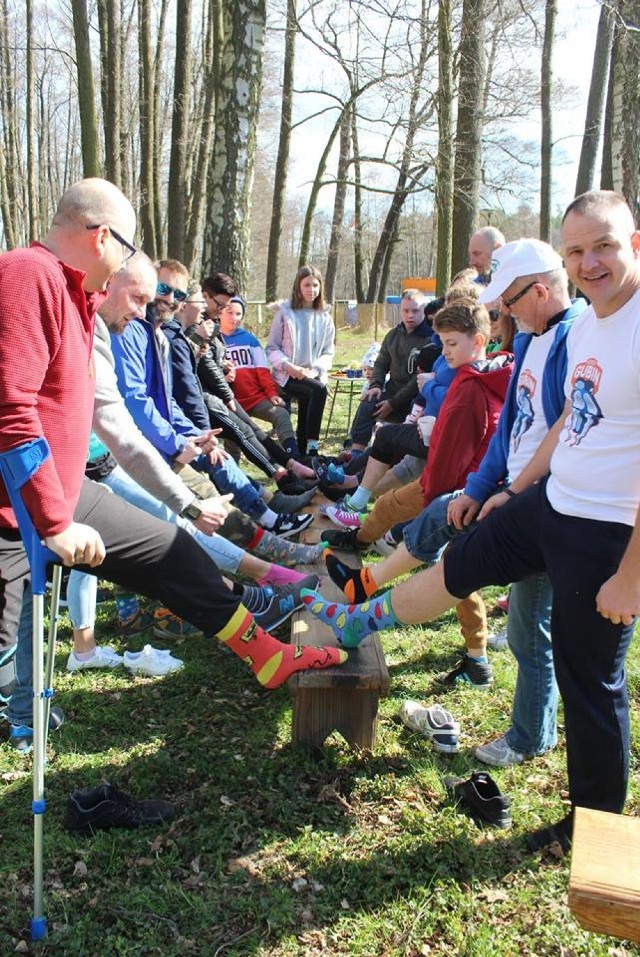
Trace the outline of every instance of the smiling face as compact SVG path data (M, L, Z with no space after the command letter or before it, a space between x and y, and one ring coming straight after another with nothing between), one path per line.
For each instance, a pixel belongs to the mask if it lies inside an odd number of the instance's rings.
M243 310L241 304L237 302L230 302L220 313L219 317L220 329L223 335L232 335L242 323L243 317Z
M173 290L179 290L186 294L188 282L188 277L180 272L172 270L166 267L161 267L158 271L158 284L165 284L170 287L172 291L163 294L156 290L156 294L154 298L154 311L157 322L165 322L172 318L180 306L180 302L175 298Z
M594 206L587 214L573 212L568 213L562 226L563 253L567 272L572 282L589 298L598 317L605 318L620 309L640 287L640 233L635 230L629 210L625 205L607 206Z
M417 301L409 298L402 299L400 308L401 318L407 332L410 333L418 327L424 319L424 314L423 303Z
M100 315L111 332L119 335L123 333L130 321L136 318L144 318L147 304L153 299L156 285L155 271L150 267L147 271L132 275L125 272L116 274L109 286L108 296L102 304L99 311Z

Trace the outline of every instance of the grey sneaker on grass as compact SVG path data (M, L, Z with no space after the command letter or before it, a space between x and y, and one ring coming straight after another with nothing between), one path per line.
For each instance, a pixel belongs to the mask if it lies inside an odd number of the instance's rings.
M520 764L525 760L525 754L515 750L508 743L505 736L503 736L478 747L475 752L475 757L482 762L491 766L504 768Z

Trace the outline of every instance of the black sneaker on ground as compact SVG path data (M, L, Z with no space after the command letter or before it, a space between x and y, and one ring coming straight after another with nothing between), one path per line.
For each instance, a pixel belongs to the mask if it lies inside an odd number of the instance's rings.
M264 612L254 614L254 621L262 628L267 631L277 628L289 618L295 611L304 605L300 591L304 588L315 591L320 586L320 578L313 574L294 584L278 586L272 586L273 596L269 605Z
M105 784L93 789L73 792L68 798L64 822L66 828L75 833L90 834L97 830L103 830L115 827L132 828L144 825L158 825L172 820L175 813L173 805L164 800L135 800L124 792L120 791L110 784Z
M489 773L475 770L467 781L457 777L445 777L443 783L446 790L451 796L465 806L472 816L479 818L490 825L506 829L511 827L512 822L511 811L511 798L502 795L497 785Z
M288 495L294 496L301 495L317 488L317 482L309 482L298 478L289 473L284 477L276 482L279 490Z
M529 833L525 838L525 844L527 849L532 853L540 850L550 849L553 844L557 843L565 854L571 849L572 840L573 818L573 812L571 812L554 825L551 825Z
M298 534L312 524L314 515L310 514L295 515L291 514L279 514L274 526L269 530L274 534L283 538L288 538Z
M321 541L326 542L333 548L344 550L353 551L365 550L371 546L367 544L362 544L358 542L356 536L359 529L335 530L332 529L321 532Z
M492 665L488 662L482 662L465 654L451 671L441 677L440 681L445 684L450 685L460 682L464 682L469 683L477 687L489 687L493 682Z
M336 502L340 501L345 496L345 490L343 486L334 487L333 484L321 479L319 482L319 488L323 495L331 501Z

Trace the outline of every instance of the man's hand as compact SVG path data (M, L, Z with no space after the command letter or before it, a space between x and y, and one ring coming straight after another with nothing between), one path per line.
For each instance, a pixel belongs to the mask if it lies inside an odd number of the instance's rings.
M433 380L435 377L435 373L431 372L426 373L422 372L417 374L416 379L418 387L421 390L427 382Z
M367 392L363 397L362 401L373 401L380 398L382 391L379 387L374 386L369 388Z
M463 493L450 501L447 512L447 520L448 524L452 524L456 529L461 530L471 524L480 509L480 503L475 500L467 494Z
M596 607L601 616L609 620L615 625L621 624L626 626L632 624L634 618L640 614L640 577L636 575L628 575L619 570L602 585L596 597Z
M227 403L227 408L234 413L238 412L237 411L237 406L234 398Z
M213 535L223 524L229 512L227 505L233 497L233 494L227 494L222 496L203 500L197 502L198 506L202 509L202 513L200 517L193 522L194 526L205 535Z
M499 492L488 499L483 506L478 516L478 521L484 520L493 510L503 506L509 501L510 497L506 492Z
M202 320L194 326L195 331L198 336L208 344L214 330L214 324L213 320L207 318Z
M198 448L200 453L208 455L209 453L218 448L219 443L217 437L221 432L221 429L211 429L194 437L190 437L189 441L193 441Z
M63 564L68 567L79 564L95 567L102 563L106 555L106 550L100 534L90 526L79 523L73 523L63 531L55 535L49 536L44 539L45 545L62 559Z
M174 461L181 464L188 464L201 455L202 451L196 444L193 437L188 439L180 453L174 457Z
M285 402L284 401L281 397L276 395L276 396L271 396L270 401L272 405L281 407L285 406Z
M387 400L383 400L377 404L375 408L373 413L374 417L380 420L384 420L391 414L392 410L391 403Z

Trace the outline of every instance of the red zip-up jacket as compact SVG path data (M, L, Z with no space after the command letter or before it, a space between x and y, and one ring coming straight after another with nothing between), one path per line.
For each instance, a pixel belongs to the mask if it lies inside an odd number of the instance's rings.
M471 365L461 366L449 388L432 431L427 462L420 478L425 506L438 496L464 487L468 473L476 470L497 427L513 367L513 356L508 353L499 353Z
M83 289L84 273L67 265L39 243L28 248L14 250L0 256L0 450L7 450L44 434L53 454L23 489L23 499L39 534L43 537L61 532L72 522L83 479L93 409L94 381L92 346L95 314L104 297L103 293L86 294ZM0 481L0 527L16 528L16 520Z

